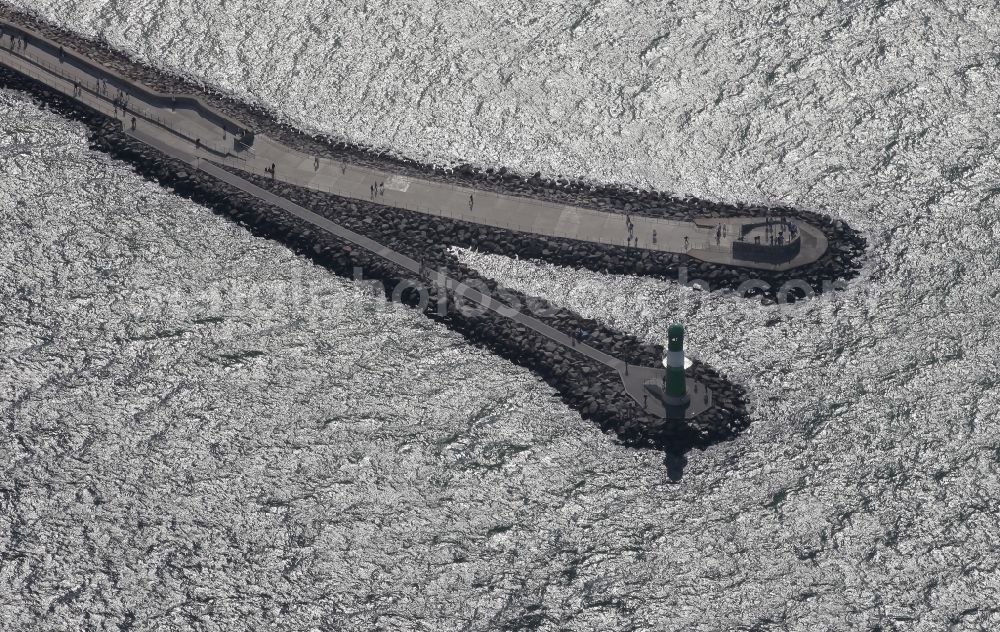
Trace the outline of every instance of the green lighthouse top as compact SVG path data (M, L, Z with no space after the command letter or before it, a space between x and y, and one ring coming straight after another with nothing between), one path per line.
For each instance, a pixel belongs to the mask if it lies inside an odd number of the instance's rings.
M684 327L679 323L674 323L669 326L667 334L668 344L668 351L683 351Z

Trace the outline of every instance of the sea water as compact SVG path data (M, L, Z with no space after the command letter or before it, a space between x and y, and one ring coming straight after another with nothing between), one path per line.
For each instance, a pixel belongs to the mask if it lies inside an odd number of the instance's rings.
M687 324L689 352L747 386L753 426L737 440L689 455L682 481L671 484L659 454L623 449L571 410L532 373L467 344L461 337L139 178L126 166L88 149L84 130L15 92L0 93L2 416L0 620L8 628L179 629L620 629L988 629L1000 626L997 545L1000 447L997 318L1000 279L996 38L1000 17L991 7L936 3L560 2L211 1L17 0L15 4L153 64L265 107L299 127L440 164L458 161L647 187L717 200L788 204L841 218L864 233L871 244L863 275L837 296L771 307L649 279L600 274L463 251L460 257L505 285L542 296L650 341L660 341L671 319Z

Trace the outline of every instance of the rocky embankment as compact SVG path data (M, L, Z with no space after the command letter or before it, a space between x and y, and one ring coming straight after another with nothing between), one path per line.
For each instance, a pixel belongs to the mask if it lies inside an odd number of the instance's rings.
M811 264L781 273L713 264L682 255L638 251L630 248L587 244L554 238L546 240L542 247L516 253L521 256L611 273L647 275L674 280L703 280L711 290L730 290L750 280L760 280L770 287L747 293L769 304L778 298L778 290L788 282L805 282L786 297L791 300L805 295L804 285L819 293L857 276L867 245L863 236L842 221L801 209L721 203L614 185L602 185L563 177L543 178L541 174L517 174L505 169L482 169L466 164L440 166L423 164L377 150L318 135L307 135L268 111L207 90L194 81L138 64L103 44L86 39L0 4L0 16L23 24L64 45L80 50L123 76L142 83L161 92L194 95L220 111L256 130L302 151L330 159L370 166L388 171L514 195L543 199L611 212L689 220L699 218L772 215L805 222L823 230L831 246L822 258ZM505 244L495 251L488 242L475 246L485 251L511 253Z
M582 330L589 345L633 365L659 367L665 351L662 346L644 343L633 337L610 329L598 322L552 304L539 297L530 297L501 286L462 263L450 251L450 246L474 247L504 254L519 252L538 252L560 246L566 246L568 256L579 242L559 240L442 217L425 215L368 201L348 199L233 169L226 168L250 182L313 211L354 231L367 236L432 268L446 272L450 276L470 283L509 305L530 306L529 312L536 318L570 336ZM744 393L704 364L695 362L689 373L709 385L717 395L720 410L728 409L731 414L712 418L710 425L727 424L736 418ZM546 342L544 348L559 348L555 343Z
M126 135L117 122L6 68L0 68L0 85L29 92L54 109L90 128L93 147L130 163L138 173L247 227L257 235L273 238L340 275L353 277L356 269L363 270L365 278L377 280L388 297L402 283L427 286L430 298L424 312L477 344L536 372L557 390L564 402L629 446L655 448L674 455L732 437L747 425L743 390L700 362L689 371L714 390L716 406L692 421L659 424L626 393L617 372L504 317L490 312L469 316L459 306L453 293L442 289L368 251L348 243L246 193L193 169ZM502 288L460 263L437 236L455 228L445 224L426 224L422 229L413 215L403 210L328 196L292 187L280 192L349 227L462 280L480 279L498 298L505 296L522 304L533 301L541 319L565 332L587 331L589 344L636 365L656 366L664 350L658 345L649 345L576 314ZM414 306L419 301L415 291L403 292L402 300ZM254 178L258 184L268 184L264 178ZM439 311L439 298L447 306Z

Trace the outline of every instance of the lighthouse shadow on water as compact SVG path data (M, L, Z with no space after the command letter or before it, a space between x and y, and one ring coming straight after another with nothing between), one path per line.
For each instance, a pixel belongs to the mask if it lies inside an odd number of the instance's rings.
M668 477L671 482L679 482L683 476L683 470L687 463L687 458L683 453L666 452L664 459L664 464L666 468Z

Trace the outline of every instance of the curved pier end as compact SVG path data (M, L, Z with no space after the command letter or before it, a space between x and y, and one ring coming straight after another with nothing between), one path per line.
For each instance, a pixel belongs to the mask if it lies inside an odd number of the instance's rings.
M366 148L306 135L258 109L217 94L207 93L190 82L137 64L101 45L39 21L0 3L0 28L31 32L36 51L42 51L55 71L66 76L60 89L66 94L73 84L72 73L95 73L105 82L104 95L81 81L76 98L121 121L129 129L133 115L144 134L159 134L164 141L191 148L195 155L281 181L361 200L369 199L372 183L379 183L378 201L421 214L449 218L484 229L499 228L534 236L543 246L516 254L562 264L613 273L648 275L675 280L698 279L707 290L733 290L768 301L778 299L783 286L792 282L797 293L804 295L835 289L857 274L866 245L864 238L843 223L815 213L790 208L731 205L567 179L517 176L503 168L481 170L468 165L445 168L422 164ZM736 243L739 226L761 221L766 216L784 216L801 230L801 249L789 258L784 247L747 250ZM112 109L107 87L128 91L128 115ZM489 252L496 241L470 239L472 246ZM715 233L720 222L726 227L722 240ZM500 244L499 253L510 254L511 249ZM10 55L11 51L0 46L0 54ZM741 289L754 280L752 291ZM31 62L23 55L14 62Z
M702 261L774 272L784 272L800 268L816 262L828 252L829 240L822 230L806 222L797 222L785 217L766 218L754 217L733 217L714 220L706 219L694 220L697 225L710 227L722 235L720 243L714 247L698 248L688 251L689 255Z

